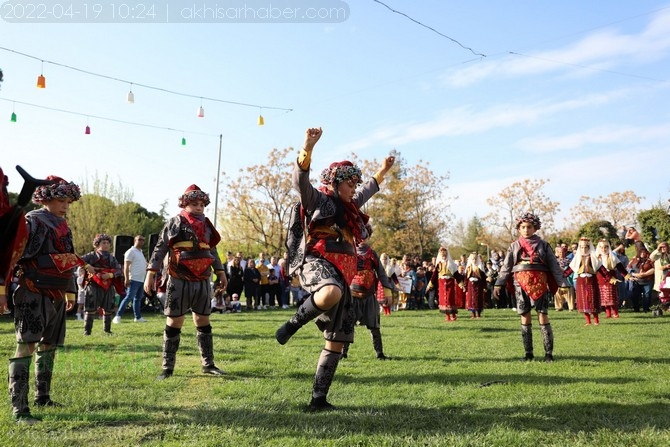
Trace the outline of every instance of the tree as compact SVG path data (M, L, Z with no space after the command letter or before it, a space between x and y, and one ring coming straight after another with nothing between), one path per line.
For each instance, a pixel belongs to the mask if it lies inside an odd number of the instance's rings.
M616 229L622 225L626 225L633 221L634 217L638 212L638 206L645 197L638 196L631 190L620 192L614 192L604 197L600 196L593 198L586 196L581 196L577 205L571 209L571 215L573 223L577 225L595 221L609 221Z
M517 238L516 225L517 217L525 212L531 212L537 215L542 221L542 230L549 233L554 227L554 218L559 209L559 203L550 200L543 192L543 187L550 179L541 179L535 180L525 179L510 186L505 188L496 196L488 198L487 202L494 210L483 218L484 222L492 227L492 232L496 228L500 234L502 245L507 245Z
M654 248L657 243L661 241L670 241L670 216L660 201L650 209L640 212L637 216L637 220L640 225L640 233L643 240L649 242Z
M385 252L392 256L398 257L404 254L415 254L423 259L438 251L441 240L445 239L451 216L449 208L452 198L446 195L446 185L449 175L436 175L430 168L429 163L419 160L417 165L408 168L399 151L393 150L390 155L396 156L396 162L392 170L387 174L381 189L370 201L367 210L372 218L375 232L371 243L379 253ZM363 171L372 175L380 164L376 160L363 163Z
M110 183L108 178L100 179L96 176L93 180L91 188L86 180L82 185L82 193L92 188L91 192L84 193L80 199L71 205L68 214L68 223L73 233L75 252L82 254L91 250L93 237L99 233L106 233L111 236L120 235L150 234L159 232L165 221L164 215L165 205L161 208L161 214L150 212L137 203L132 201L133 194L120 184L114 185Z
M94 194L83 194L79 201L72 203L68 213L68 222L73 234L75 252L82 254L92 250L92 240L97 233L106 233L113 237L117 235L132 235L139 234L148 235L159 232L164 224L164 218L159 214L150 212L135 202L127 202L116 205L112 199Z
M482 221L479 217L475 215L470 220L466 226L463 221L459 221L452 232L452 245L449 250L453 258L462 254L469 254L475 252L488 254L490 248L490 237L487 233Z
M597 245L598 241L603 238L609 240L613 244L618 239L617 230L608 220L599 220L597 221L588 222L580 227L577 233L577 237L588 237L592 242L594 246Z
M295 155L293 147L280 150L276 149L270 152L266 161L260 164L241 169L239 176L235 179L229 178L226 185L226 193L223 206L225 216L220 219L219 223L223 240L235 245L230 247L249 253L258 248L269 253L279 255L285 250L286 230L290 211L293 205L298 199L297 193L293 191L290 174Z

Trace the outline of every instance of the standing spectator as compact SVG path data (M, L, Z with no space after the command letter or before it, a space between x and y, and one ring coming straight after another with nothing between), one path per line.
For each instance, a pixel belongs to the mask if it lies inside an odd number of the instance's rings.
M243 255L243 252L239 251L235 254L235 257L239 258L240 262L240 265L242 268L243 271L246 268L247 262Z
M601 264L597 272L597 280L599 288L601 300L601 306L605 307L606 318L619 318L618 309L618 285L621 281L620 276L627 276L627 271L613 252L608 241L602 238L598 243L596 250L596 254Z
M376 253L369 245L369 238L373 232L370 224L366 225L367 237L361 240L357 247L357 271L351 283L351 293L354 298L353 302L355 321L365 326L370 330L373 346L378 360L387 360L383 350L383 345L380 327L380 310L376 295L378 282L385 288L394 289L395 285L388 279ZM342 354L345 359L348 355L350 343L345 343Z
M141 313L141 309L144 297L144 293L143 286L146 273L147 262L142 251L145 239L142 235L136 235L134 239L134 245L125 252L124 257L124 264L123 268L125 281L126 295L119 305L116 315L112 321L116 324L120 323L122 316L129 301L132 301L132 308L134 316L134 322L146 322Z
M419 265L416 269L415 278L416 280L414 293L415 297L416 309L423 309L425 306L425 302L424 300L428 283L428 278L427 274L426 269L423 265Z
M282 309L289 309L290 291L290 278L287 274L286 265L287 260L283 258L278 261L279 273L280 297L280 303Z
M83 261L94 269L95 273L89 275L86 287L85 310L85 320L84 335L91 335L92 328L100 307L103 311L103 329L106 334L111 334L111 323L116 305L115 296L117 290L121 296L126 294L123 288L123 273L121 267L116 259L110 251L112 243L111 235L101 233L96 235L93 241L94 251L82 256Z
M409 261L406 261L402 266L402 271L399 277L400 284L398 310L415 309L415 292L416 278L415 273Z
M631 283L632 287L630 292L630 296L634 310L634 312L639 312L641 304L644 312L648 312L650 307L651 292L654 280L654 264L649 257L649 251L643 246L636 245L638 254L629 262L628 267L630 274Z
M300 281L299 275L295 274L290 276L290 291L292 299L292 305L296 307L301 305L303 300L303 290Z
M557 288L566 286L562 271L549 244L540 238L536 233L541 227L540 219L534 213L526 212L518 218L516 228L521 236L511 244L495 284L494 293L497 297L502 288L512 286L515 292L517 313L521 316L522 340L525 352L524 360L529 361L534 359L531 310L534 305L538 317L545 355L545 361L550 362L554 360L553 356L554 336L548 316L549 303Z
M261 303L259 281L260 283L260 273L255 265L255 260L250 257L247 261L247 266L244 271L244 291L246 299L246 307L247 311L255 309L260 309Z
M458 272L458 267L451 257L446 247L440 247L436 260L436 265L429 286L430 289L435 288L438 292L438 305L440 312L445 313L445 321L455 321L457 318L458 308L456 304L456 299L457 277L461 278Z
M260 274L259 291L260 298L261 303L258 309L267 309L269 304L269 281L268 283L269 270L268 263L265 258L265 253L261 252L257 261L256 259L256 267Z
M599 314L601 306L601 298L597 280L596 273L601 265L590 239L586 237L581 237L578 244L578 248L568 268L564 271L564 275L575 274L575 286L576 292L577 310L583 313L586 322L585 326L591 325L593 320L593 325L599 325Z
M485 273L486 275L486 283L485 302L487 302L490 308L494 307L493 293L493 288L498 276L498 270L493 267L494 263L490 260L488 260L485 265L486 269Z
M243 290L244 286L244 272L241 266L241 259L236 256L228 263L227 282L227 286L226 291L229 296L231 296L234 294L241 294Z
M625 303L629 300L629 285L630 281L628 274L617 277L621 280L617 285L618 291L618 299L617 308L619 309L623 308ZM614 254L622 265L622 266L627 267L629 263L629 260L625 253L625 246L623 241L618 241L616 246L613 251Z
M221 262L216 247L221 238L214 226L204 214L205 207L210 203L209 196L194 184L189 186L179 199L178 204L182 211L167 222L160 233L149 263L144 286L145 292L150 294L154 283L156 273L161 267L167 255L168 265L164 272L167 277L166 289L167 293L165 306L166 324L163 336L162 357L162 371L157 380L167 379L173 375L182 327L187 313L191 312L197 335L197 343L201 355L202 373L212 375L224 375L223 371L215 366L214 359L212 327L210 323L212 289L210 283L212 268L216 274L220 285L225 290L227 282L224 267Z
M321 189L312 187L309 176L312 150L322 134L321 128L307 129L304 145L293 170L293 183L300 195L300 204L294 208L287 239L289 251L289 273L299 272L302 285L312 296L305 300L294 316L278 329L275 335L278 342L283 345L305 324L315 318L317 325L323 332L326 342L319 359L312 389L312 399L308 408L313 411L335 409L326 399L341 356L344 343L352 342L354 334L353 328L352 301L349 284L356 272L357 261L355 247L356 242L366 238L365 224L369 218L359 210L378 190L384 176L392 166L395 159L391 156L385 159L381 168L375 175L358 189L358 185L362 182L360 169L348 161L334 162L321 173ZM311 218L306 225L301 209ZM307 230L308 240L304 237Z
M568 275L566 280L567 280L569 287L562 287L557 290L554 296L554 303L556 311L562 311L565 303L567 302L568 308L569 311L573 311L575 306L575 292L572 281L572 275ZM563 244L556 247L556 252L555 254L560 267L564 271L568 269L571 260L566 256L567 252L567 244Z
M279 278L276 273L276 270L271 266L267 266L269 267L268 274L268 283L267 288L269 297L268 300L268 304L270 309L275 309L276 305L276 300L279 301L279 293L280 289Z
M87 272L86 269L81 266L77 268L77 276L76 280L77 286L77 307L76 318L79 322L84 320L85 304L85 284Z
M280 267L278 263L278 258L275 256L271 256L270 261L268 267L270 270L274 270L274 272L269 272L268 280L268 284L269 302L271 308L275 308L277 306L281 306L281 297L282 293L281 276Z
M50 391L57 347L64 345L66 330L66 311L73 308L76 289L73 272L76 267L85 264L74 253L72 235L65 218L70 204L80 198L79 187L58 177L49 176L50 184L37 187L32 197L33 202L44 206L25 215L26 226L20 229L21 234L27 235L27 242L19 260L19 285L14 293L15 313L14 320L17 345L14 357L9 359L8 372L8 382L13 418L20 423L33 424L40 420L31 414L28 402L30 369L33 355L35 356L35 394L34 405L41 407L62 407L50 398ZM89 266L88 270L92 273L93 269Z
M663 241L658 244L656 249L650 254L650 258L654 263L654 284L653 289L657 299L660 292L661 283L670 272L670 255L668 247L668 242Z
M486 288L486 270L478 253L472 253L468 258L464 276L464 282L466 290L466 308L471 314L471 319L480 319L484 306L484 299Z

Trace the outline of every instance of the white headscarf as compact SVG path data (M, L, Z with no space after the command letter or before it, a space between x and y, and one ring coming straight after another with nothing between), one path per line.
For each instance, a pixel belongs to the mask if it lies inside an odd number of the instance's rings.
M457 271L458 267L451 257L449 251L446 247L441 247L436 257L436 267L441 263L445 263L449 271L453 274ZM447 253L446 259L442 254L442 249L444 249Z
M612 250L607 240L601 239L598 243L596 250L596 254L601 262L601 264L605 266L605 268L609 270L613 270L620 261L616 256ZM605 246L607 247L605 250Z
M466 276L469 276L478 269L479 271L483 273L486 271L480 255L477 253L473 253L469 255L466 266Z
M600 260L599 260L593 245L589 238L584 238L580 238L580 246L582 242L587 242L589 250L588 253L591 259L591 263L595 273L597 271L601 264ZM574 253L574 257L570 263L570 267L575 273L579 272L579 267L580 267L583 255L581 252L581 247L578 247L577 252L578 253Z

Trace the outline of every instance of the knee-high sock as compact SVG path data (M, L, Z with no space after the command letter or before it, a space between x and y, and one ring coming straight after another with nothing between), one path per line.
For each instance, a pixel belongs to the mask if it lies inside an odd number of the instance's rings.
M344 343L344 344L341 355L343 357L341 358L346 358L348 356L349 346L350 348L350 343Z
M176 362L176 354L178 350L180 342L180 338L181 328L174 328L166 325L163 337L163 362L162 366L164 370L174 370Z
M35 396L35 400L48 400L50 397L50 387L52 378L56 348L54 347L44 351L35 351L35 379L36 385Z
M591 317L589 313L584 313L585 320L587 325L591 324Z
M342 353L329 350L324 348L321 353L318 363L314 380L312 396L313 398L326 397L327 395L340 359Z
M308 297L310 298L305 299L294 315L276 331L275 336L278 342L283 345L304 325L324 312L324 309L320 309L314 302L313 296Z
M206 325L208 326L197 327L197 341L201 356L202 367L210 367L214 366L213 340L212 329L211 325Z
M370 329L372 340L373 347L377 355L383 355L383 346L381 333L379 328L373 328L375 329Z
M592 316L593 314L594 322L595 324L599 324L599 317L598 313L593 313Z
M90 334L92 330L93 324L96 317L96 313L88 313L88 311L85 315L85 326L84 331L86 334Z
M324 312L324 309L319 308L315 303L313 296L311 296L303 302L294 315L289 321L293 324L299 327L303 326Z
M14 415L23 414L29 414L30 410L28 404L30 365L33 357L19 357L9 359L8 374L8 381L12 410Z
M544 348L546 354L553 354L553 350L554 340L553 330L549 322L546 324L540 324L540 330L542 335Z
M113 314L104 314L104 332L111 333L111 324L113 316Z
M521 327L522 336L522 340L526 355L527 354L533 354L533 347L532 324L522 324Z

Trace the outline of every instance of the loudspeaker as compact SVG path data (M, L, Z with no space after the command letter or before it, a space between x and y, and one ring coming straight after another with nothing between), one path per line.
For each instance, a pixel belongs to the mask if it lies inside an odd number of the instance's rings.
M126 251L134 245L134 236L122 235L114 235L114 255L117 260L122 267L124 263L124 255Z
M151 260L150 259L153 253L155 247L158 241L159 234L155 233L154 234L150 234L149 239L149 250L147 260Z

